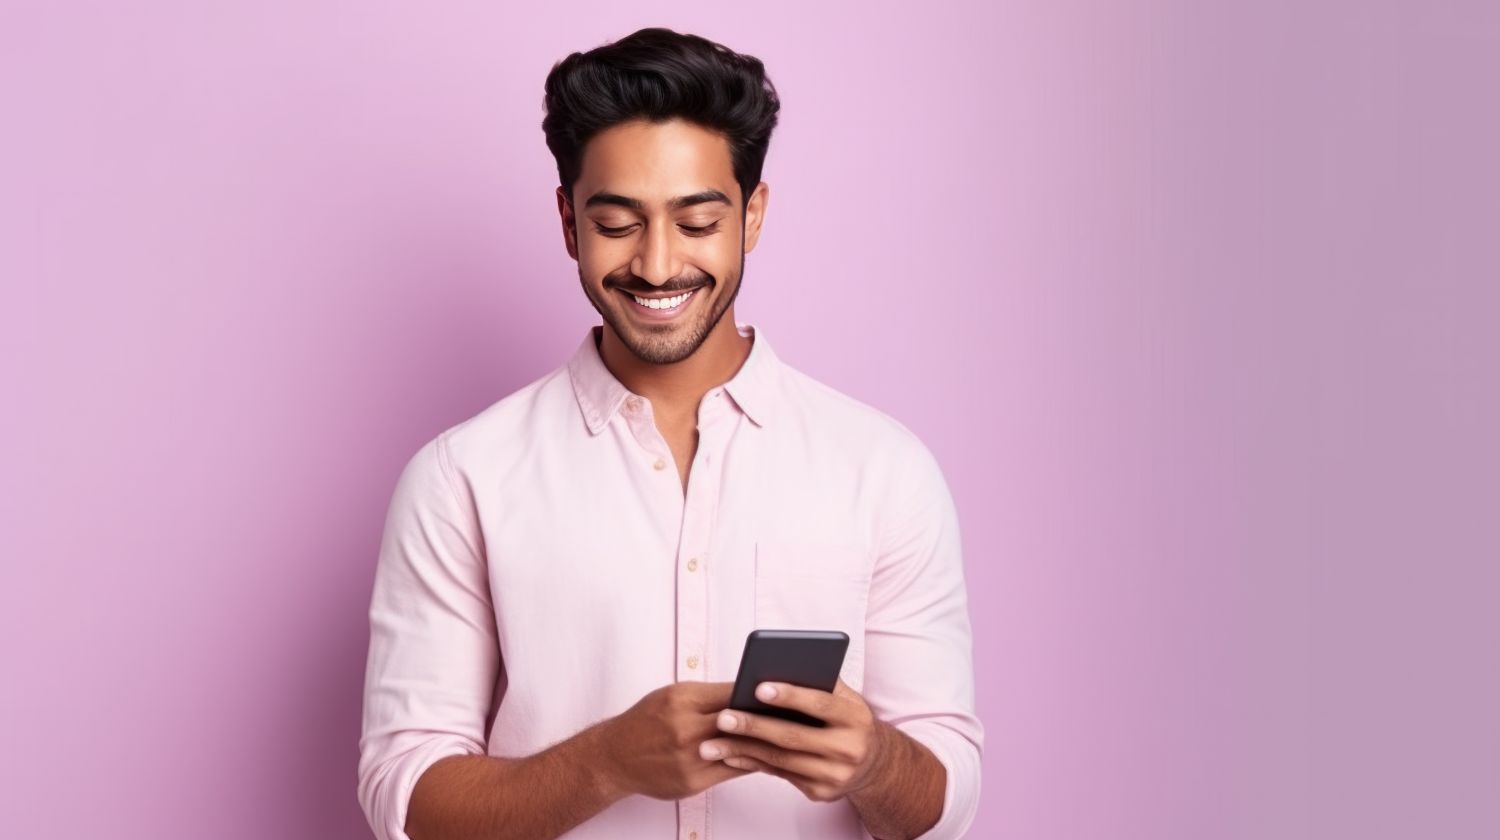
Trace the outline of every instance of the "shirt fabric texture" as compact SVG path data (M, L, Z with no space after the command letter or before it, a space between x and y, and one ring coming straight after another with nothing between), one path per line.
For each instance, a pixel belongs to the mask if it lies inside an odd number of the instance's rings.
M841 676L881 718L928 747L947 770L941 819L918 840L959 839L971 824L978 805L983 728L975 712L971 635L956 509L932 452L903 424L781 362L757 326L736 324L752 350L733 378L704 394L697 411L699 440L686 491L648 399L632 393L608 371L598 351L603 326L593 326L568 362L429 440L404 464L388 507L374 576L358 772L358 800L378 840L409 840L403 829L414 784L433 763L450 755L528 756L622 711L659 686L678 681L733 681L748 632L757 628L843 630L851 638ZM569 839L670 838L685 840L871 839L849 801L813 802L783 778L752 772L676 802L628 795L561 836Z

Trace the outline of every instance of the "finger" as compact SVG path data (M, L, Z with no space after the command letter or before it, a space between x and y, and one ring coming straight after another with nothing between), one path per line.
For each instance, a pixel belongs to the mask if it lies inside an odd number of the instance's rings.
M844 730L827 727L817 727L794 721L785 720L770 715L750 713L734 710L725 710L714 721L719 731L728 734L743 735L763 740L784 748L829 755L841 752L839 740L847 735Z
M832 693L811 688L778 682L764 682L756 687L756 698L770 705L799 710L829 723L842 722L841 710L845 699Z
M723 736L706 740L699 744L699 756L706 761L720 761L726 758L750 753L752 746L765 743L752 738L744 737Z
M719 747L721 761L732 766L741 766L741 759L747 759L757 765L768 765L810 781L837 783L843 780L848 768L840 762L815 754L785 749L750 738L719 738L704 743L700 756L708 757L708 747Z
M686 715L678 719L676 723L681 729L681 738L688 743L700 743L708 739L726 734L719 729L717 722L718 711Z
M707 771L710 787L725 781L756 772L755 768L737 767L721 761L713 764Z
M815 782L794 772L766 763L754 758L743 756L726 759L726 763L732 761L736 767L744 768L748 772L759 772L786 780L811 800L815 797L812 792L816 786Z
M745 755L737 755L726 758L720 763L736 768L756 772L761 772L792 780L802 781L798 774Z

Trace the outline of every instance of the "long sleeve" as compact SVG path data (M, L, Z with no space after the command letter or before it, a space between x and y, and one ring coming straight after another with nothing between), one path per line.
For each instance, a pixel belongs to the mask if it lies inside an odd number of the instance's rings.
M983 728L975 712L972 642L956 509L940 467L927 447L914 437L894 477L890 504L880 525L881 545L872 580L866 627L866 662L863 695L877 716L929 748L946 769L944 804L940 820L917 840L954 840L963 836L975 817L979 801Z
M371 632L364 691L357 798L378 840L408 840L404 828L412 791L420 775L437 760L451 755L485 754L485 727L501 665L484 549L471 496L455 478L443 434L436 437L410 458L399 477L388 510L380 547L369 614Z

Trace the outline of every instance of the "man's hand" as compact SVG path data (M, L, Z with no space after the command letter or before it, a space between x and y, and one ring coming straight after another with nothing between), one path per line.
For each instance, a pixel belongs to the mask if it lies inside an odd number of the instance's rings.
M735 734L703 742L701 755L706 760L718 759L731 767L764 772L788 780L810 800L822 802L836 801L878 779L890 736L887 725L877 720L863 698L839 678L832 693L783 683L763 683L757 687L757 698L768 704L799 710L826 722L824 728L736 710L726 710L717 717L719 730Z
M694 795L721 782L753 772L699 757L699 743L715 734L715 715L728 706L734 683L688 682L671 683L650 692L625 712L600 724L598 735L602 776L613 791L625 795L638 793L656 799L675 800Z

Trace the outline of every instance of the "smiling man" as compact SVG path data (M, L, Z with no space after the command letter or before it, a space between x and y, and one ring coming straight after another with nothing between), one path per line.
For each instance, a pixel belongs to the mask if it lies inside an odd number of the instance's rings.
M780 103L760 61L695 36L653 28L559 62L547 78L543 130L559 171L557 202L564 245L603 324L590 327L569 360L430 440L404 465L388 510L374 581L359 765L359 802L380 840L449 840L562 837L757 840L764 838L958 838L972 822L978 802L983 729L975 713L970 629L956 509L931 451L900 422L801 373L776 356L761 329L735 321L733 306L768 209L769 186L759 179ZM760 699L823 719L824 727L726 709L745 637L754 628L835 629L850 635L849 648L834 692L768 682Z

